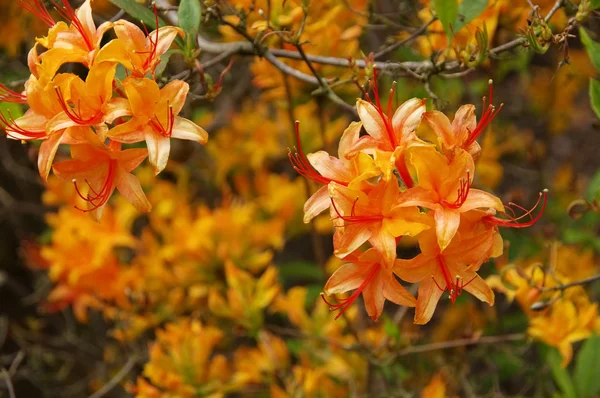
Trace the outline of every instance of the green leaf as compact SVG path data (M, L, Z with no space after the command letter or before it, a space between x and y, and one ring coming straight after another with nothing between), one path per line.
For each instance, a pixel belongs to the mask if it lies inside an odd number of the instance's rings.
M178 13L179 25L185 32L187 36L194 38L198 32L200 27L201 17L201 6L199 0L181 0L179 7Z
M452 33L450 29L450 25L454 23L457 17L458 13L458 0L433 0L432 4L434 10L436 14L443 26L450 41L452 37Z
M283 280L284 284L292 286L298 283L298 281L322 281L325 277L323 269L313 262L305 261L294 261L282 264L278 268L280 278Z
M472 21L476 18L487 8L488 4L488 0L463 0L458 9L458 17L453 25L453 29L456 34L463 26L464 26Z
M143 22L147 26L153 29L157 29L156 22L156 17L153 11L139 3L134 0L108 0L113 4L120 8L132 17ZM165 26L167 25L160 17L158 20L160 26Z
M595 9L600 8L600 0L590 0L590 3L592 7L592 9Z
M584 45L591 60L596 70L600 72L600 43L597 42L591 39L586 30L581 26L579 30L582 44Z
M578 398L576 392L573 382L569 373L566 369L561 366L562 358L558 350L552 347L548 351L547 355L547 359L551 367L553 377L556 383L566 398Z
M574 381L579 397L588 397L597 396L600 392L600 379L597 374L598 369L600 369L600 336L596 335L593 335L585 341L580 349L576 359L574 374Z
M600 81L594 79L590 79L589 93L590 97L590 103L593 110L598 118L600 118Z

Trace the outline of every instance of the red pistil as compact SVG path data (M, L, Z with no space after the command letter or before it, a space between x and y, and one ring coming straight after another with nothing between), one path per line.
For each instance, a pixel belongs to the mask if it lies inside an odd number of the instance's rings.
M50 0L59 14L66 20L71 22L72 26L80 33L89 51L93 51L94 47L92 42L92 38L88 37L85 29L82 23L79 19L75 11L70 4L68 0L60 0L62 5L58 4L55 0ZM32 0L37 2L38 0Z
M453 305L458 297L462 294L464 288L472 282L478 276L475 276L468 282L466 284L461 276L457 275L454 281L453 281L447 266L444 259L443 255L438 255L437 259L438 263L446 284L445 288L442 288L435 279L432 274L432 278L437 287L442 291L449 291L449 297Z
M87 179L85 181L89 188L90 192L84 196L81 192L75 180L73 181L77 194L85 201L90 203L91 207L85 210L74 206L79 210L85 212L91 212L103 206L109 199L111 194L115 176L116 176L117 162L115 159L110 159L109 163L107 176L103 185L99 191L95 191Z
M461 178L459 187L457 191L457 198L454 202L450 203L445 200L442 200L442 204L446 207L456 209L460 208L463 205L467 198L470 190L471 184L470 173L468 170L466 179Z
M57 95L59 104L65 113L71 120L79 125L86 126L95 124L99 123L102 115L102 111L98 111L91 117L86 119L82 117L81 112L81 105L80 100L77 107L73 104L65 99L61 89L59 87L55 87L55 91ZM100 100L102 101L102 97Z
M485 109L481 117L479 122L473 131L469 131L469 136L467 140L464 145L464 147L468 147L476 140L495 117L502 108L503 104L499 105L498 110L492 105L493 99L493 83L490 78L489 85L489 92L490 102L486 109L486 97L483 98L483 109Z
M43 1L37 0L17 0L20 7L27 11L39 19L43 22L50 27L52 27L56 24L54 20L51 16L48 10Z
M168 105L168 112L166 129L162 124L156 115L149 122L156 132L167 138L171 138L175 119L175 117L172 106Z
M0 102L5 102L18 103L23 104L27 102L27 99L25 95L12 90L0 83Z
M322 185L326 185L333 181L341 185L347 186L348 183L328 178L321 175L313 168L303 151L300 138L299 125L299 121L295 121L295 131L296 147L294 147L295 152L293 153L288 147L288 157L295 170L301 175L309 180L310 180Z
M0 114L0 123L4 125L4 129L6 133L10 138L15 139L27 140L40 139L46 137L46 131L32 131L24 129L18 126L9 109L7 118L1 111ZM20 137L16 137L9 132L12 131L27 138Z
M362 292L371 281L380 269L380 264L374 264L371 270L365 279L362 283L353 293L350 297L343 299L335 299L336 303L332 303L326 299L324 293L321 293L321 297L324 302L330 307L330 311L340 311L335 317L336 320L353 304L356 299Z
M483 220L502 227L517 228L523 228L531 226L539 221L545 210L547 202L548 190L546 189L541 192L535 205L529 210L526 209L514 203L510 202L507 208L512 214L511 216L505 212L501 213L508 218L505 219L492 216L485 216ZM542 201L542 207L537 216L533 217L532 213L538 206ZM525 213L517 217L514 210L509 206L513 206ZM529 216L529 221L521 222L520 220Z
M338 216L337 218L341 219L347 223L345 224L356 224L368 222L377 222L383 220L383 215L365 215L359 216L355 215L355 208L358 198L355 200L351 209L351 216L343 216L338 209L333 198L330 198L334 210Z

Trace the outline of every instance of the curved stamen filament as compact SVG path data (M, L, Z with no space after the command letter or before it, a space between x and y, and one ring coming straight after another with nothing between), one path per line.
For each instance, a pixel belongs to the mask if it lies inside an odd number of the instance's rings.
M156 57L157 50L159 37L159 21L158 12L155 4L153 4L153 9L155 17L155 36L154 41L144 23L142 22L143 27L148 38L150 42L150 50L141 52L142 51L137 51L138 54L149 54L145 61L143 65L146 70Z
M545 210L547 203L548 190L544 189L539 195L537 202L530 210L524 208L511 202L507 207L513 215L512 216L504 212L502 214L508 218L504 219L493 216L487 216L482 219L502 227L519 228L529 227L538 222ZM542 208L535 218L532 213L538 206L542 202ZM517 217L514 211L510 206L513 206L525 213ZM528 217L530 221L521 222L522 219Z
M338 209L332 196L330 199L334 210L338 216L337 218L341 219L345 221L346 225L351 224L356 224L368 222L377 222L383 220L383 215L366 215L358 216L354 214L355 207L358 200L358 198L354 200L353 205L351 209L351 216L346 216L342 215Z
M109 199L111 195L115 176L116 174L116 168L117 164L115 159L110 159L108 169L107 176L101 188L97 191L94 189L87 179L85 181L88 186L90 192L87 195L83 195L77 184L77 180L72 180L79 197L92 205L87 209L82 209L76 206L77 209L84 212L91 212L103 206Z
M82 117L81 112L81 100L76 108L70 101L66 100L64 96L60 87L55 87L55 91L57 95L59 104L67 116L74 122L80 125L89 125L97 123L99 116L101 116L102 112L98 111L91 117L86 119ZM76 110L79 109L79 111Z
M491 122L502 108L504 104L500 104L497 109L492 105L493 99L493 82L490 78L489 85L489 92L490 102L486 109L486 97L483 98L483 109L485 109L481 117L479 122L473 131L469 131L469 136L467 140L464 145L464 147L470 146L481 134L485 129Z
M175 117L172 106L168 105L167 118L167 123L166 128L163 126L156 114L153 119L150 120L150 124L154 129L158 133L165 137L170 138L172 135Z
M333 318L337 320L349 307L350 307L371 281L380 269L380 264L374 264L372 268L367 276L361 284L348 298L342 299L335 299L336 303L331 302L326 299L324 293L321 293L321 297L324 302L329 306L330 311L341 311Z
M288 147L288 157L296 172L309 180L310 180L322 185L326 185L333 181L346 187L348 183L341 181L328 178L321 175L314 169L308 160L302 148L299 129L299 121L295 121L295 133L296 147L294 147L295 152L292 152Z
M50 27L52 27L56 24L54 20L51 16L48 10L43 1L37 0L17 0L19 6L33 15Z
M4 129L8 137L13 139L28 140L38 139L46 137L46 133L45 129L41 131L33 131L22 128L17 124L10 111L11 110L7 110L8 114L8 118L0 111L0 124L4 125ZM15 133L19 134L25 137L17 137L11 134L11 131Z
M88 35L82 23L79 19L75 11L70 4L68 0L60 0L62 6L57 3L58 0L50 0L59 14L66 20L71 22L72 26L79 32L87 47L90 52L95 48L92 42L92 38L88 37Z
M377 70L373 68L373 80L370 82L371 88L375 97L375 104L367 93L366 96L367 100L374 106L384 124L392 150L396 148L398 144L395 139L395 137L392 125L392 115L391 111L392 109L391 105L394 92L394 87L390 91L390 96L388 100L388 113L387 115L383 112L380 99L379 93L379 89L377 79Z
M25 104L27 101L26 95L16 92L12 90L0 83L0 102L6 102Z
M436 286L442 291L449 291L449 297L453 305L458 297L462 294L464 288L467 286L477 278L477 274L470 280L466 283L464 283L464 279L458 274L453 281L444 258L441 254L437 258L439 266L445 281L446 285L443 289L435 279L435 278L432 274L432 279Z
M467 175L466 179L461 178L457 192L457 198L454 202L450 203L445 200L442 201L445 207L456 209L460 208L465 202L467 198L470 191L471 185L470 171L467 171Z

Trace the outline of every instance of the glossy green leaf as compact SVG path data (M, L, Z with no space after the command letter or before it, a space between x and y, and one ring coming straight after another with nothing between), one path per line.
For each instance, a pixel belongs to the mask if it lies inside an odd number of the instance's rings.
M458 16L455 23L452 26L455 33L457 33L464 26L472 21L480 15L487 8L488 4L488 0L463 0L458 9Z
M123 11L132 17L143 22L147 26L152 29L156 29L156 17L153 11L139 3L134 0L108 0L112 3L123 10ZM158 20L160 26L165 26L167 25L160 17Z
M455 23L458 13L458 0L433 0L432 4L435 12L438 18L442 24L449 38L451 38L452 34L450 29L450 25Z
M201 5L199 0L181 0L180 3L178 13L179 26L184 30L187 36L192 38L195 37L198 32L200 27L201 17Z
M580 33L580 37L581 41L585 48L596 70L600 72L600 44L592 39L584 28L580 27L579 31Z
M597 117L600 119L600 81L594 79L590 79L589 93L591 106Z
M598 377L598 369L600 369L600 336L594 334L584 342L576 358L574 374L573 378L577 392L579 397L592 397L597 396L600 392L600 377Z

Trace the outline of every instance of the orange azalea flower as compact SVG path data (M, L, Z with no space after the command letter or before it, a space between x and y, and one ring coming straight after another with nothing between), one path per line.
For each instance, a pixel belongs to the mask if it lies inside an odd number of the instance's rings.
M327 295L342 293L355 289L354 293L348 298L340 300L336 303L329 303L322 294L323 300L329 305L331 310L341 310L335 318L339 318L352 304L361 293L364 301L367 312L374 321L380 317L386 299L398 304L413 307L415 306L415 299L398 281L390 268L384 265L381 257L376 250L371 248L365 252L355 251L344 258L349 262L342 265L329 279L324 289Z
M420 213L417 207L408 208L398 206L403 200L396 179L388 181L381 180L376 186L367 193L332 182L329 187L333 212L336 216L337 226L344 229L338 229L334 237L334 253L342 259L368 240L374 248L378 250L386 267L391 267L396 257L396 238L406 235L415 236L424 230L429 228L427 216Z
M170 47L177 35L184 36L183 30L177 27L171 26L166 26L158 28L152 32L143 31L135 25L125 20L120 20L114 23L114 29L117 39L113 40L107 44L98 52L98 56L96 62L108 61L121 63L123 66L132 72L132 76L140 78L151 72L154 77L154 71L160 62L160 58ZM158 13L155 4L154 9L156 25L158 27Z
M500 199L486 192L471 188L473 178L474 166L473 160L469 153L460 150L451 162L442 154L432 147L416 147L409 150L410 162L416 170L419 185L405 192L405 199L401 206L420 206L432 210L434 216L436 231L439 245L442 251L449 245L457 231L460 223L460 214L479 208L495 211L504 211L504 207Z
M71 154L74 159L57 163L53 167L54 172L60 179L73 181L80 197L88 203L88 208L82 211L91 213L97 221L101 218L103 208L116 188L121 194L141 212L150 212L151 206L146 197L137 178L130 173L147 157L147 150L139 148L120 151L120 144L112 141L107 147L90 131L87 138L89 143L71 146ZM89 191L86 196L82 193L77 184L78 181L85 181Z
M155 81L145 78L129 78L124 81L124 87L128 100L128 104L122 103L120 110L121 115L128 114L132 116L130 120L108 131L107 136L113 140L124 143L131 143L145 140L148 147L149 161L154 166L156 175L163 170L167 163L170 150L170 137L196 141L203 144L207 142L208 134L205 130L189 120L178 116L185 102L190 87L187 83L176 79L160 89Z
M61 58L61 63L72 62L79 62L88 65L92 65L96 53L100 46L104 34L113 26L112 22L105 22L97 28L92 17L91 0L86 0L79 9L75 10L70 5L68 0L60 0L60 4L52 1L56 10L70 25L60 21L56 23L43 2L39 0L20 0L22 7L36 16L50 27L48 35L42 38L36 39L37 43L48 49L40 58ZM37 50L35 45L30 54L32 58L37 58Z
M476 140L485 129L491 122L503 106L503 103L496 110L492 103L493 99L492 80L489 80L489 90L490 104L486 107L486 100L484 96L483 108L485 109L479 122L476 122L475 110L475 106L471 104L461 106L456 113L452 125L446 116L441 112L437 111L427 112L423 114L423 118L432 128L438 137L441 149L448 156L452 158L457 149L462 149L468 152L473 158L477 158L481 152L481 148Z
M493 253L495 229L490 229L481 233L468 238L463 238L460 234L456 235L448 247L444 251L439 248L436 237L431 233L420 236L419 243L422 253L410 260L396 260L393 270L401 279L413 283L420 282L416 306L415 323L424 324L430 320L441 296L444 291L448 291L450 300L454 303L457 297L465 290L492 306L494 302L494 295L492 290L476 272L479 268Z
M311 196L304 205L304 222L307 223L331 205L328 184L332 182L353 188L359 188L362 183L369 179L380 175L380 171L375 165L371 157L363 153L359 153L351 158L347 158L348 149L358 141L362 123L353 121L344 132L339 142L338 153L339 158L332 157L326 151L320 151L306 155L303 152L299 134L299 122L296 122L296 134L297 150L294 154L290 151L288 156L296 171L306 178L324 186Z
M413 182L406 168L404 157L404 150L413 145L428 145L416 136L415 131L419 125L425 109L425 100L413 98L400 105L392 115L392 101L394 90L390 90L387 112L382 109L377 83L377 75L374 71L373 90L375 98L374 104L367 95L368 102L361 99L357 101L356 108L367 134L356 141L348 150L346 156L350 157L359 152L363 152L373 155L376 162L381 169L386 180L391 178L395 163L406 186L412 187Z

